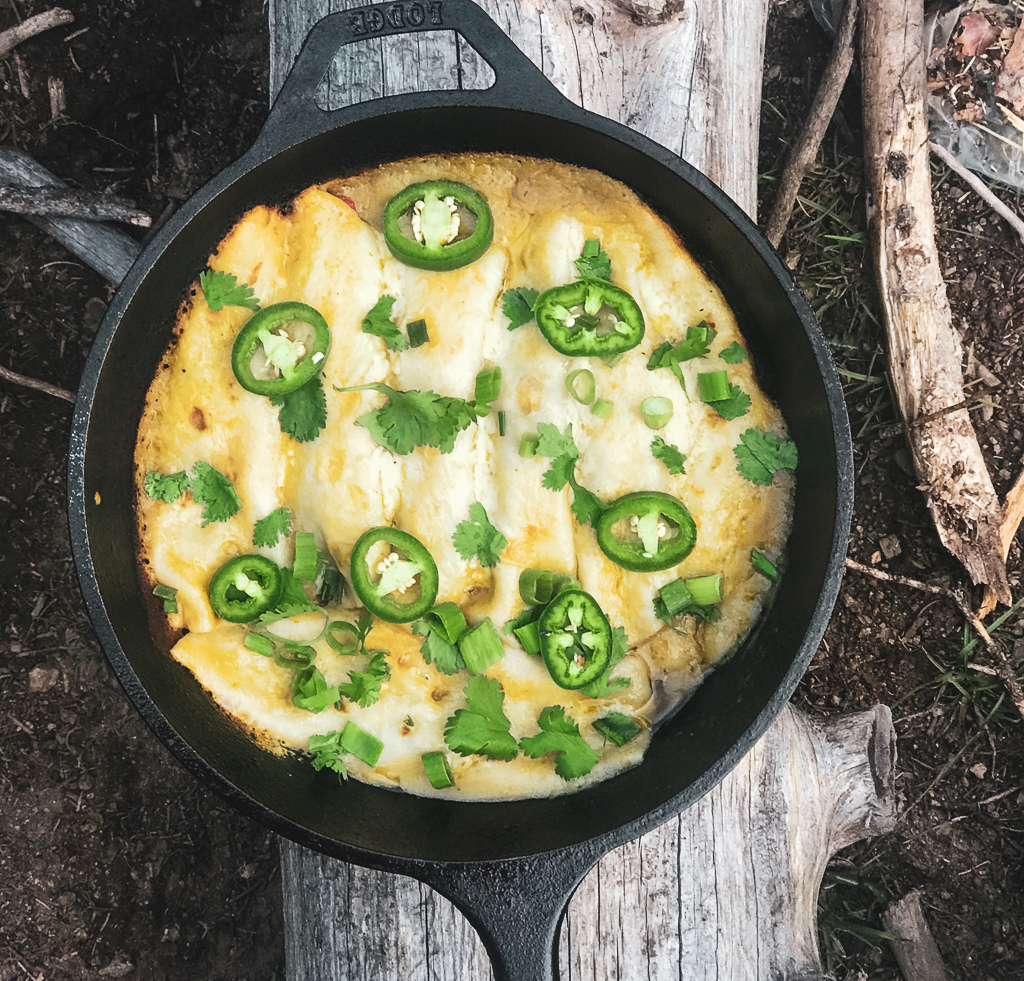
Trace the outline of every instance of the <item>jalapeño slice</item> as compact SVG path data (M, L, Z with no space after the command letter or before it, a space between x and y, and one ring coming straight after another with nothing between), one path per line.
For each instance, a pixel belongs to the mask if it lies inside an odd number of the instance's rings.
M272 397L287 395L303 386L322 370L330 344L330 330L324 317L314 308L299 302L285 302L272 305L257 312L244 326L235 338L231 356L233 373L243 388L255 394Z
M382 218L383 232L387 246L395 257L407 265L429 270L444 271L460 268L480 258L490 245L493 235L493 223L490 209L483 197L467 185L447 180L435 180L410 185L390 199L384 208Z
M392 623L405 623L421 617L433 607L438 592L439 578L437 566L426 547L411 534L389 527L376 527L365 532L355 543L351 560L351 584L359 599L370 613L382 620Z
M533 309L537 326L554 349L565 355L605 357L623 353L637 346L643 338L645 330L644 318L640 307L630 294L604 280L585 278L570 284L549 289L540 294Z
M630 571L645 572L668 568L681 562L692 550L696 541L696 525L688 510L678 499L662 492L647 491L627 494L614 501L604 509L596 527L598 545L607 557L620 566Z
M578 589L566 589L559 593L543 610L538 621L541 655L551 677L560 687L571 690L581 689L601 676L610 659L612 639L610 624L597 602L590 594Z
M247 554L229 560L214 573L209 588L211 606L218 617L233 623L248 623L254 621L277 605L283 593L285 579L283 570L268 558L258 554Z

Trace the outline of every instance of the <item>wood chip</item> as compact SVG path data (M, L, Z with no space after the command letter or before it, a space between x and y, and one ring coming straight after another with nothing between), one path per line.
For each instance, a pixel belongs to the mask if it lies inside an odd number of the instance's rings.
M879 543L882 552L886 560L890 560L898 556L902 553L902 548L898 536L894 535L883 536Z

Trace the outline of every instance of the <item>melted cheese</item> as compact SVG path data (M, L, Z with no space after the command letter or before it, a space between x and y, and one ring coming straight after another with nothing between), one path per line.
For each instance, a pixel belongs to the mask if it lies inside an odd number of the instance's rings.
M319 309L331 327L332 344L323 372L329 425L316 440L300 444L282 433L271 401L242 390L230 371L230 344L251 313L240 306L211 311L197 288L180 312L175 340L151 386L136 445L141 556L150 579L178 588L179 613L169 618L182 635L170 653L192 671L221 707L273 751L304 750L311 735L339 730L350 720L381 739L385 747L375 768L346 757L356 778L419 793L464 798L542 796L576 789L638 762L649 740L649 728L622 749L608 744L591 723L610 711L625 712L647 726L659 710L654 691L679 696L740 641L765 603L768 582L750 569L752 546L777 560L790 527L793 476L781 471L767 489L746 481L736 471L732 449L751 425L785 436L782 416L758 388L751 361L727 366L716 354L742 337L720 293L666 225L623 186L599 174L547 161L481 155L417 159L305 190L286 211L257 206L237 222L209 263L251 285L263 305L297 299ZM252 551L253 524L279 506L291 509L294 530L312 531L346 573L355 540L369 527L391 525L417 536L438 562L439 600L459 602L472 624L488 616L499 626L521 610L518 575L528 567L573 573L629 638L634 651L615 670L630 686L599 700L556 687L539 658L527 656L507 634L504 656L486 672L501 683L514 737L534 735L542 708L560 704L603 758L588 777L568 783L554 773L553 756L507 762L451 756L456 788L432 791L419 760L422 753L444 748L445 721L465 703L466 672L448 678L426 662L408 625L375 624L366 646L387 650L391 674L375 704L365 708L347 702L314 714L295 707L290 698L291 672L243 647L246 628L218 620L206 595L212 574L230 557ZM519 457L520 439L542 423L571 429L580 454L576 479L605 502L635 490L660 490L683 500L697 523L697 546L679 566L653 573L628 573L603 556L591 526L580 526L570 511L571 493L542 487L548 459ZM510 333L501 298L509 287L547 288L574 280L574 261L589 238L598 238L612 261L613 281L636 297L646 316L646 337L615 366L564 357L550 347L532 323ZM379 229L386 200L411 182L438 178L459 180L481 191L493 210L495 241L479 261L449 273L405 267L390 255ZM493 409L505 412L506 434L499 437L496 410L459 435L450 454L423 447L401 458L382 448L354 421L384 401L376 392L338 392L337 388L374 382L472 399L476 375L491 364L503 368L502 392ZM718 330L711 356L682 364L687 392L697 392L697 372L723 369L753 399L749 414L729 422L682 390L670 371L645 369L652 350L704 319ZM201 526L201 508L187 495L171 505L149 499L141 489L145 473L189 470L202 459L231 479L243 505L233 519ZM654 613L652 598L673 578L722 573L724 593L720 623L690 623L685 637L668 630ZM451 538L477 501L509 542L493 569L462 559ZM424 318L431 343L399 353L359 329L362 319L383 294L396 298L391 317L399 326ZM687 455L685 473L673 477L650 450L653 434L640 418L639 402L655 394L672 399L675 415L658 434ZM600 419L565 393L564 378L582 363L594 372L598 396L614 401L612 416ZM369 658L339 655L320 639L316 663L330 684L342 683ZM293 538L261 551L283 566L292 562ZM353 621L355 609L328 612Z

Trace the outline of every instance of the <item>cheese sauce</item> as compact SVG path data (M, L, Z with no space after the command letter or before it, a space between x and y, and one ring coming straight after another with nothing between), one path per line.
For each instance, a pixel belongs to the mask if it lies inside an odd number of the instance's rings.
M771 583L750 566L753 547L778 563L790 528L793 473L781 469L767 488L739 474L733 449L751 426L785 437L785 422L758 386L750 358L727 364L718 354L742 338L725 299L667 226L624 186L598 173L548 161L494 155L468 155L407 160L300 192L288 209L257 206L237 222L208 263L250 285L262 306L298 300L319 310L331 328L331 345L322 374L328 424L316 440L300 443L283 433L272 401L244 390L231 373L231 343L253 312L238 305L212 311L197 286L179 313L176 337L150 389L136 445L140 555L146 580L176 588L179 612L168 617L179 638L170 652L269 752L306 751L310 736L340 730L350 720L382 741L384 749L373 768L346 755L350 775L416 793L471 799L542 796L572 791L638 762L649 741L651 720L737 645L760 613ZM291 671L243 647L247 627L218 619L207 591L214 571L233 556L259 551L285 568L292 564L295 531L311 532L347 576L353 545L366 529L386 524L418 537L438 563L439 601L456 601L472 625L489 616L498 628L525 608L517 587L521 571L532 567L573 574L629 639L630 652L611 673L630 685L600 699L557 687L541 661L503 632L504 656L485 673L502 684L513 737L534 736L542 708L561 705L602 759L587 776L567 782L555 773L554 755L503 761L449 753L456 786L433 791L424 773L420 754L443 749L446 721L466 703L467 671L447 677L425 661L410 626L375 622L365 646L386 651L391 673L376 703L364 708L349 700L315 714L292 704ZM579 454L575 478L606 504L629 491L664 491L686 504L697 526L696 546L678 566L651 573L626 572L599 550L594 531L571 514L572 491L550 491L541 484L550 459L520 457L520 440L543 423L571 429ZM594 238L611 258L612 282L635 297L647 320L644 340L611 368L595 358L568 358L554 351L532 322L511 332L501 302L510 287L546 288L575 281L574 261ZM459 180L483 194L494 216L494 241L478 261L448 273L413 269L391 256L381 232L381 213L387 200L411 183L436 179ZM504 376L493 410L459 435L450 454L425 446L401 457L380 446L356 420L385 402L375 391L341 393L338 388L375 382L472 400L477 373L497 364ZM231 480L243 506L230 520L202 524L202 508L187 493L172 504L149 498L142 488L146 473L189 471L204 460ZM678 634L657 618L653 600L672 579L722 574L721 620L680 619ZM452 536L477 501L508 542L494 568L461 557ZM668 369L647 370L649 356L664 341L678 343L701 320L717 330L710 354L681 364L686 392ZM359 325L384 294L396 299L390 317L398 326L425 319L430 341L398 353ZM722 369L752 399L748 414L728 422L698 397L697 373ZM615 404L605 420L567 394L564 378L578 366L593 371L597 395ZM346 682L352 670L365 670L369 656L340 656L323 639L316 641L316 664L330 685ZM291 510L293 534L267 549L253 547L254 523L281 506ZM593 720L613 711L628 715L642 724L641 735L619 748L593 728ZM649 395L671 398L675 414L657 434L647 427L638 407ZM686 455L685 472L675 476L650 450L656 434ZM361 611L349 591L349 607L329 610L330 617L354 621Z

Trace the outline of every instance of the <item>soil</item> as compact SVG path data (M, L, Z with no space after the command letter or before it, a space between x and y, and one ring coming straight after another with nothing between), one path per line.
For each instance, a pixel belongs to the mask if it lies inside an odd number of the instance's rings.
M119 688L92 632L75 581L66 526L64 489L71 406L58 398L0 380L0 979L271 979L283 976L282 913L276 839L197 784L152 736ZM796 697L809 710L833 714L882 702L892 707L899 739L900 820L894 832L840 852L826 873L821 902L822 948L837 979L899 979L879 918L887 903L917 888L951 978L998 980L1024 977L1024 750L1021 722L997 680L966 665L991 663L981 645L965 651L964 619L952 605L914 589L849 573L829 631ZM73 0L74 23L27 42L0 64L0 144L22 148L74 187L123 193L153 216L165 216L250 145L267 113L268 36L262 5ZM859 483L849 555L882 570L963 589L965 576L939 544L910 470L884 371L884 346L865 248L858 91L851 82L782 251L817 306L840 368L845 369ZM1003 494L1018 476L1024 445L1024 392L1018 378L1024 291L1019 241L959 180L935 169L939 246L976 410L972 413L997 489ZM111 291L107 283L24 218L0 215L0 365L73 392ZM828 44L801 0L787 0L771 18L760 170L771 175L806 113ZM1013 610L995 635L1012 658L1024 649L1024 612ZM829 248L813 253L813 202L828 194L843 222L816 226ZM9 0L0 10L0 30L48 8L41 0ZM67 108L52 113L48 80L63 81ZM1015 544L1009 557L1013 594L1020 595L1021 555Z

